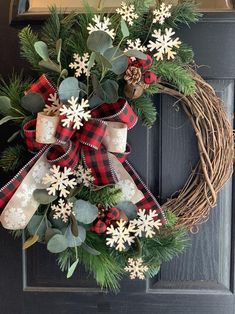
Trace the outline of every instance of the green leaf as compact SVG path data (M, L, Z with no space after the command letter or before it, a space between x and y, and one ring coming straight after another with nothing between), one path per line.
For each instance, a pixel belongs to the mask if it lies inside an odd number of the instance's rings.
M90 71L93 66L94 66L96 53L94 52L92 52L88 63L88 71Z
M10 143L15 140L15 138L19 135L21 131L19 130L15 132L8 138L7 143Z
M147 59L146 54L138 50L132 49L130 50L129 50L123 53L127 56L130 57L134 57L140 59L146 60Z
M118 75L123 74L126 70L128 66L128 57L117 47L113 47L106 50L103 55L107 58L112 65L111 71Z
M43 97L38 93L34 92L32 92L22 97L21 102L21 106L26 110L29 112L33 113L37 113L42 111L45 106L45 102Z
M41 60L39 63L40 66L46 69L53 71L57 73L61 73L61 69L60 65L57 64L50 60L46 61L45 60Z
M97 53L99 52L95 53L95 59L99 65L100 65L105 68L110 69L112 68L112 64L109 61L109 60L99 53Z
M74 215L72 214L70 215L71 221L71 230L72 234L76 237L78 237L79 233L77 220L76 219Z
M112 39L106 32L102 31L93 31L89 36L87 40L87 47L92 51L101 53L101 54L105 52L108 48L112 47L113 42Z
M51 238L55 235L58 234L62 234L62 233L59 229L48 227L45 233L45 242L48 243Z
M7 122L14 120L22 119L22 117L17 117L7 116L3 118L0 120L0 125L2 125Z
M113 80L109 79L104 82L98 85L94 92L96 95L97 96L106 103L115 103L119 98L118 92L119 88L119 86L117 82Z
M94 204L93 206L90 202L79 199L75 202L74 207L75 216L78 221L84 224L89 224L91 223L97 218L98 214L98 209Z
M83 249L92 255L93 255L97 256L101 254L102 253L98 251L88 245L84 242L81 246Z
M67 242L68 247L72 247L79 246L85 241L86 237L86 231L84 227L80 225L78 227L78 235L76 238L73 234L70 226L68 226L66 230L64 235L65 235Z
M45 61L48 61L49 60L49 56L47 44L45 42L41 41L38 41L34 43L34 47L39 56Z
M46 205L51 203L56 200L58 196L57 195L53 196L54 195L49 195L47 190L45 189L36 189L35 191L34 189L33 195L34 199L40 204Z
M115 206L119 209L124 212L129 219L134 219L136 217L137 213L137 206L131 202L129 201L124 201L119 203Z
M123 36L123 38L125 38L129 36L130 34L128 27L124 19L122 17L121 22L121 29Z
M73 274L77 267L79 260L78 258L69 268L67 274L67 279L71 277L72 277Z
M69 77L65 79L64 79L61 83L58 90L59 96L62 102L67 102L72 96L77 97L79 97L80 93L79 83L77 79L73 77Z
M34 215L31 219L26 227L30 235L32 235L32 236L36 234L39 235L40 238L43 238L45 234L46 230L46 225L45 220L43 215Z
M59 253L64 251L68 248L67 241L66 237L65 236L60 234L56 234L48 241L47 246L47 250L51 252L52 253Z
M4 96L0 96L0 113L5 116L9 115L10 113L11 105L11 101L9 97Z
M62 40L61 38L57 40L56 45L57 60L60 65L61 62L61 54L62 44Z

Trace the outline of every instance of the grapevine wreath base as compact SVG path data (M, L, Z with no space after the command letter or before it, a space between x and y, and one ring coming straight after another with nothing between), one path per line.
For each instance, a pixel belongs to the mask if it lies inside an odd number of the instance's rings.
M15 235L24 237L23 249L28 249L38 242L44 244L48 251L56 255L59 266L70 278L81 263L102 288L118 291L120 278L129 273L131 279L145 279L157 274L162 262L167 261L185 250L188 244L188 230L194 231L198 224L208 219L209 211L216 203L217 194L232 174L234 153L233 132L220 99L216 95L212 87L201 78L194 69L193 50L181 42L173 29L196 22L200 16L194 1L183 0L176 6L161 4L149 9L150 0L131 0L121 4L114 14L98 14L87 7L87 14L72 13L68 15L59 14L55 7L51 8L51 15L39 34L34 33L29 26L22 29L19 34L21 53L38 73L36 80L31 81L16 73L7 82L0 80L0 125L8 122L10 134L6 147L0 157L0 168L13 178L0 191L1 225ZM154 125L157 115L152 96L158 93L170 95L178 99L191 122L197 138L200 160L177 197L171 198L161 207L141 178L127 160L131 150L127 142L127 135L139 120L148 128Z

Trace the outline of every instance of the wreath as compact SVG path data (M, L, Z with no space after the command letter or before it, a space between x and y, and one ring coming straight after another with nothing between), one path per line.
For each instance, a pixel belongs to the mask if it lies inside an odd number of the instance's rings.
M176 6L160 4L153 8L148 0L132 0L121 4L114 14L95 12L88 6L84 8L85 14L73 12L65 16L54 7L50 8L50 15L39 33L35 33L28 25L19 32L22 57L26 58L39 75L36 80L30 80L25 74L13 75L7 82L2 79L0 86L0 124L9 123L13 132L7 140L8 145L1 154L0 166L8 175L13 173L13 178L0 189L1 222L3 227L11 231L15 237L24 236L23 250L39 242L45 244L48 251L56 255L61 270L67 272L67 279L73 275L79 264L83 264L88 272L93 274L101 288L118 292L120 279L127 272L131 279L143 279L157 275L162 262L167 261L185 250L188 245L188 231L207 219L210 209L215 205L218 192L232 174L233 158L233 132L220 100L211 86L198 75L195 69L192 49L177 38L174 29L197 21L201 17L193 1L182 1ZM197 138L200 160L177 197L171 198L161 207L148 188L127 159L131 151L127 141L127 134L136 124L138 119L148 128L153 126L157 114L152 97L156 93L167 94L177 98L189 118Z

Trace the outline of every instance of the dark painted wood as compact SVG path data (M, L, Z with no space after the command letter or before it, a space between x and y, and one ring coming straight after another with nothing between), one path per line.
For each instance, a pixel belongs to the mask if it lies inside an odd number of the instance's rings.
M234 241L235 237L234 218L234 186L230 180L221 193L216 206L212 211L209 221L199 227L199 234L191 236L192 245L185 254L162 266L161 273L149 282L123 280L121 293L117 295L101 293L92 278L88 278L83 269L79 270L71 280L66 280L64 275L58 270L54 256L47 253L43 246L35 246L25 254L21 252L21 240L14 241L5 230L0 229L0 313L7 314L81 314L108 313L143 314L234 314ZM155 100L159 115L156 126L149 131L139 125L129 133L129 141L133 148L130 160L155 193L162 201L181 188L191 169L196 163L198 159L195 137L188 121L181 109L179 103L175 104L172 98L155 96ZM208 78L220 96L224 99L229 117L233 118L234 107L235 49L235 22L234 13L208 14L200 23L192 27L191 31L185 28L180 31L180 36L195 48L198 64L208 64L210 68L200 68L201 73ZM2 43L0 53L0 73L5 77L11 73L13 67L18 71L23 67L28 72L27 64L20 59L17 41L17 31L20 26L9 26L9 1L0 0L0 42ZM0 142L1 150L9 128L1 132Z

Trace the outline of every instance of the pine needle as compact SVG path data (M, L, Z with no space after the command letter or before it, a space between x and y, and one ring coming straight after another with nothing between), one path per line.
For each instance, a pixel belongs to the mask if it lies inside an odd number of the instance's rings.
M16 145L7 147L2 153L0 157L0 168L2 168L4 172L13 172L15 171L25 164L27 151L26 150L23 145L18 144Z
M146 94L135 100L131 100L130 103L135 112L142 121L144 125L148 127L149 128L151 128L156 120L157 114L156 108L155 108L152 97Z

